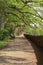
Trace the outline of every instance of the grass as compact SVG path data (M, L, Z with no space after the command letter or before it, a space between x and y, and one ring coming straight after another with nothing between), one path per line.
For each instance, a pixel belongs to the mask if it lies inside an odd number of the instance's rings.
M4 41L0 41L0 47L2 47L6 46L6 43Z
M10 41L11 40L7 38L3 40L0 40L0 48L2 48L8 45L7 44L6 42Z
M6 47L7 45L8 44L4 41L0 41L0 49L2 49Z

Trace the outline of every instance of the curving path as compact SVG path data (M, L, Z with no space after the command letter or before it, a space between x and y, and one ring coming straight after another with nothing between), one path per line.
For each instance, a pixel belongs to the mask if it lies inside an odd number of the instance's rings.
M41 63L43 63L42 59L43 60L43 58L41 56L43 55L43 52L42 52L42 55L40 56L39 54L40 54L40 50L37 48L37 46L33 43L25 38L17 38L6 43L8 43L8 46L7 47L1 50L0 50L0 65L43 65ZM41 58L40 58L41 57ZM40 60L41 60L41 61Z

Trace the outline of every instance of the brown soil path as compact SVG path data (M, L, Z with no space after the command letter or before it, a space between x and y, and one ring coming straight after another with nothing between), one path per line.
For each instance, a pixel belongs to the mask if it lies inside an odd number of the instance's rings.
M40 53L37 47L36 47L36 45L34 45L33 43L31 44L31 42L25 38L17 38L8 42L8 47L5 48L1 50L0 50L0 65L40 65L40 63L42 63L42 61L41 62L39 61L40 59L43 60L42 58L40 58L40 56L38 55ZM37 55L38 55L38 58L37 58ZM39 53L37 54L37 52ZM42 55L41 55L42 56ZM38 59L39 59L39 60ZM40 62L40 63L39 62ZM42 65L42 64L41 65Z

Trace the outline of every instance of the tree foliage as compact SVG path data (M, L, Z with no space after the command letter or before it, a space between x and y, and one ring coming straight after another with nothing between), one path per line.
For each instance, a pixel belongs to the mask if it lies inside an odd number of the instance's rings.
M4 23L7 22L11 22L11 21L15 23L13 24L17 24L22 22L26 23L24 24L30 27L28 28L31 29L29 28L34 29L29 32L34 31L35 31L34 34L36 31L39 32L41 31L42 33L40 34L43 34L43 9L42 10L43 6L43 0L0 0L0 24L1 22L0 27L2 23L2 27L3 25L3 21ZM31 26L31 24L32 24L32 25ZM38 33L38 34L39 34L40 33Z

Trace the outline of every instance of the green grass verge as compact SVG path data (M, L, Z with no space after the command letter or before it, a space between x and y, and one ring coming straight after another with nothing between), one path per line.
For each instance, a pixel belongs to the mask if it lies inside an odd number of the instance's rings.
M6 43L4 41L0 41L0 47L2 47L6 46Z
M11 40L7 38L5 39L0 41L0 48L2 48L8 45L9 44L5 43Z

